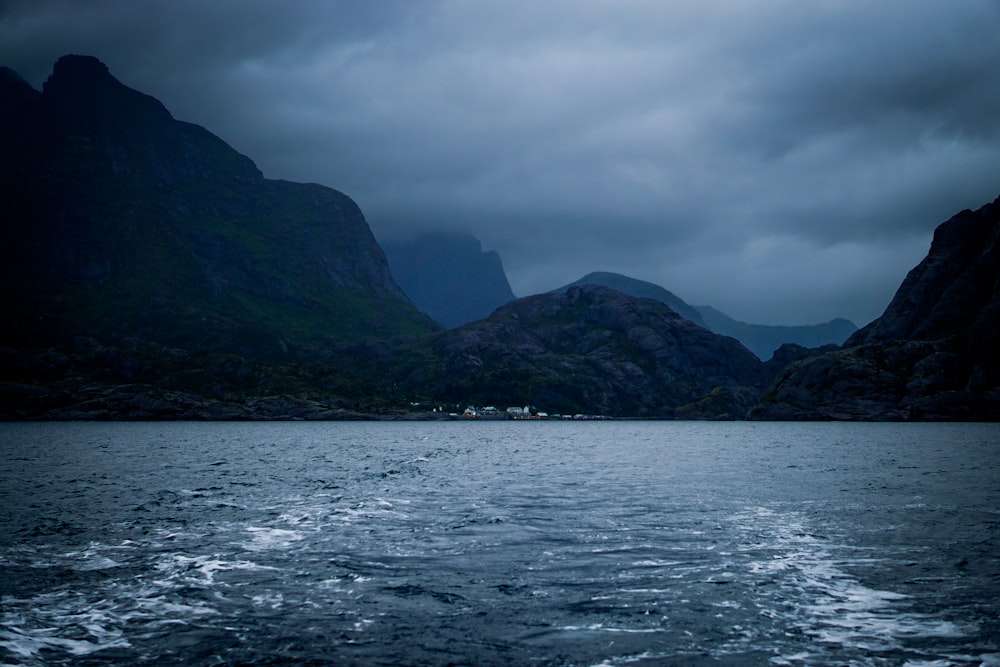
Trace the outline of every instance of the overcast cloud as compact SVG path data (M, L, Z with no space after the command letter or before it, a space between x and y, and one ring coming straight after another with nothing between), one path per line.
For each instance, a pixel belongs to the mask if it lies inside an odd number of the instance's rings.
M360 204L377 236L387 238L439 227L467 229L500 253L515 293L522 296L572 282L591 270L615 271L661 284L692 304L709 304L748 322L799 324L846 316L861 326L881 313L905 274L926 252L934 226L962 208L976 208L1000 195L1000 0L693 1L630 0L350 0L308 2L192 0L7 0L0 10L0 59L39 89L60 54L97 55L123 83L159 98L177 118L204 125L253 159L269 177L322 183L346 192Z

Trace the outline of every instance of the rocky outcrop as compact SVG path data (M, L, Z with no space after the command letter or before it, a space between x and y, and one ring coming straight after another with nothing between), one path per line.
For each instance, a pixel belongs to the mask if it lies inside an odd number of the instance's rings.
M251 160L202 127L176 120L160 102L117 81L102 62L87 56L61 57L40 93L6 69L0 74L0 198L4 203L4 222L0 236L0 284L6 320L0 344L34 347L62 344L79 334L114 342L131 336L192 349L225 350L256 357L305 356L338 341L432 331L439 328L412 305L394 281L383 254L357 205L344 194L324 186L266 179Z
M474 402L499 405L533 405L550 412L657 418L741 418L763 389L768 375L759 360L735 340L714 334L684 318L658 301L632 297L603 286L570 287L565 293L551 293L524 298L500 308L490 318L430 337L419 349L409 349L410 359L421 359L398 379L401 386L426 392L433 400Z
M750 416L757 419L967 420L1000 420L1000 198L976 211L964 210L937 228L928 256L909 273L883 315L851 336L840 350L806 357L788 366Z
M494 251L484 252L479 240L470 235L456 232L437 231L425 233L406 241L383 241L382 246L385 252L394 278L417 307L445 327L452 328L487 317L497 308L515 299L498 254Z

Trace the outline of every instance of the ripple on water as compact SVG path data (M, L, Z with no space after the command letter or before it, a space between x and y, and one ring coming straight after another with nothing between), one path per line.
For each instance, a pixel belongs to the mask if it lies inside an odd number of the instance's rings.
M914 467L891 469L892 485L879 483L880 469L863 464L868 426L839 437L836 449L817 441L793 447L785 432L807 426L619 424L595 425L304 425L280 425L221 425L189 431L184 447L151 448L139 437L142 427L98 432L110 442L99 484L60 493L60 479L94 479L95 453L69 441L59 457L80 451L72 476L61 470L19 469L16 481L0 479L18 492L40 477L32 504L0 520L10 536L0 549L0 661L26 665L149 661L247 663L278 659L291 663L339 659L346 664L746 664L938 667L946 664L1000 667L995 641L996 497L1000 497L993 455L960 470L963 482L925 480L922 471L950 470L939 452L956 448L954 430L927 466L903 439L892 457ZM942 567L930 547L940 542L919 532L947 524L947 540L963 547L943 557L967 563L954 572ZM227 437L210 443L214 428Z

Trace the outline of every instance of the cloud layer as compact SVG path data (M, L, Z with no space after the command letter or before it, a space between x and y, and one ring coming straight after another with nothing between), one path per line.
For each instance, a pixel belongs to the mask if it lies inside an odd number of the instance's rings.
M72 52L96 55L126 84L158 97L179 118L204 125L253 158L268 176L325 183L356 198L379 237L404 236L426 228L465 228L501 254L515 292L522 295L557 287L593 270L616 271L661 284L691 303L708 303L740 319L769 323L809 323L846 315L861 325L879 314L906 273L926 252L934 226L962 208L975 208L1000 195L1000 3L995 0L848 2L745 1L478 0L279 2L252 0L173 2L9 0L0 11L2 61L39 87L59 55Z

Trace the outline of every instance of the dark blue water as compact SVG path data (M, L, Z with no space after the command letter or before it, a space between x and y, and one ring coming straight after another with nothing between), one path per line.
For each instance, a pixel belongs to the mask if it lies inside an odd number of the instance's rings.
M0 424L0 663L7 665L71 664L558 665L1000 665L1000 425L963 425L574 422L430 423Z

